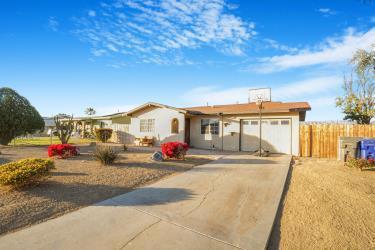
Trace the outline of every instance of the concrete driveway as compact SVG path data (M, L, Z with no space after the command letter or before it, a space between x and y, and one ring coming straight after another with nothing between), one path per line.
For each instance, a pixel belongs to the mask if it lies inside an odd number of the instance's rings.
M291 157L282 155L265 158L259 158L247 155L228 155L209 164L199 166L187 172L163 180L156 183L90 206L46 222L0 237L0 249L265 249L270 233L289 168Z

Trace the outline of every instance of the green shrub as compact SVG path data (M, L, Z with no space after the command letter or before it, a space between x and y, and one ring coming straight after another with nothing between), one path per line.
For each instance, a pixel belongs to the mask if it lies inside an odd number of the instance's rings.
M113 130L108 128L98 128L100 129L95 129L95 135L98 141L105 142L107 142L110 138L112 135Z
M375 162L373 161L368 160L364 159L360 159L350 158L350 160L349 158L345 164L348 167L361 169L360 170L366 169L373 168L375 167Z
M54 163L51 159L47 159L29 158L31 159L26 159L1 165L0 166L0 185L16 187L20 187L36 183L44 177L49 175L50 170L54 168Z
M99 161L104 165L109 165L113 163L117 159L118 155L119 154L112 149L112 148L104 146L105 147L97 147L94 153L94 158Z
M26 98L20 95L12 89L3 86L0 90L0 144L4 145L8 145L12 140L18 136L24 135L28 133L34 133L44 129L44 120L35 108L30 103Z

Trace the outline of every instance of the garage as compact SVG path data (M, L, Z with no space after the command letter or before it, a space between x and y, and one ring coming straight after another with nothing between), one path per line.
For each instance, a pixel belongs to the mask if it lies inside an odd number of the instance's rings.
M277 153L292 154L292 123L291 119L285 118L275 118L271 119L262 119L262 148L272 153ZM260 124L259 119L247 119L245 120L241 120L241 151L246 151L253 152L259 150L259 140Z

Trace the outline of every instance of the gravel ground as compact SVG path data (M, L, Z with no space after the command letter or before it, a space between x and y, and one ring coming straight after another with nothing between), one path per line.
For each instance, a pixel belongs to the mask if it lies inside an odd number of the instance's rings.
M292 168L284 199L270 239L269 249L375 249L375 171L363 171L348 168L338 161L306 158L297 159Z
M52 176L37 186L30 187L19 190L9 191L0 188L0 235L8 232L46 220L117 195L128 192L137 187L154 182L169 175L189 170L194 166L204 164L212 160L212 156L197 155L187 156L185 161L167 161L159 163L151 162L149 152L129 152L121 153L119 161L111 166L102 166L92 158L91 154L95 147L81 146L81 155L73 158L63 160L59 159L55 160L56 169L52 171ZM9 147L1 148L0 164L29 157L46 157L47 148L43 146L36 147Z

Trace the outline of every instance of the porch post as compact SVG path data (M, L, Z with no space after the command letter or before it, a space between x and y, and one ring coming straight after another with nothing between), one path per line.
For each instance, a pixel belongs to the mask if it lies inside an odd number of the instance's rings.
M221 147L222 149L220 150L224 151L224 124L223 113L219 113L219 114L221 117L221 145L222 143Z

